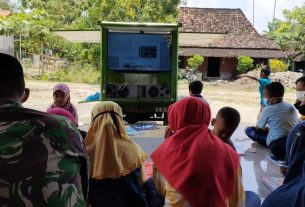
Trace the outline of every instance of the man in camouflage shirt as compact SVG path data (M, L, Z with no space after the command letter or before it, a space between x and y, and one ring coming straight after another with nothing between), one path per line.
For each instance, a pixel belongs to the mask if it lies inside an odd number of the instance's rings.
M26 207L30 206L41 207L47 206L58 207L81 207L86 206L86 202L88 182L88 161L86 152L80 135L74 124L65 118L53 115L53 116L34 110L23 108L21 104L29 97L29 90L25 88L23 72L22 67L16 59L8 55L0 54L0 206L15 207Z

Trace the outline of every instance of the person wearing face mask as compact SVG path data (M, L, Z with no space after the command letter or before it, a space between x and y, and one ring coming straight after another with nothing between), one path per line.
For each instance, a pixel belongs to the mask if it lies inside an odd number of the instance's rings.
M301 76L303 77L298 78L296 82L296 95L297 97L296 101L294 105L295 107L301 115L301 120L305 120L305 88L305 76Z
M264 99L267 104L268 105L264 108L259 116L256 127L249 127L245 129L246 134L250 139L270 148L271 153L280 159L285 159L286 146L287 136L291 128L298 123L297 111L292 105L288 103L283 101L284 91L284 86L279 82L274 82L264 87Z

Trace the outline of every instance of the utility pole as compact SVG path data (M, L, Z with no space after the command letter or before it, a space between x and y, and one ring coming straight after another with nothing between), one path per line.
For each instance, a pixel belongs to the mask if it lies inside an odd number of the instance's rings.
M255 9L254 10L255 6L254 8L255 3L254 5L254 0L253 1L253 19L252 23L254 27L254 15L255 17L254 13Z
M274 5L273 18L273 23L275 19L276 3L276 0L274 1Z

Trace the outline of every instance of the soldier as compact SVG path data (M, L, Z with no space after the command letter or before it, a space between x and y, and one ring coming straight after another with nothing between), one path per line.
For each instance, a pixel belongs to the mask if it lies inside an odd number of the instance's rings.
M85 206L86 202L88 183L88 158L80 135L75 125L66 118L54 115L49 115L42 112L22 107L22 103L26 101L29 95L30 90L25 88L24 77L22 67L17 59L5 54L0 54L0 159L0 206L8 206L12 207L27 206L54 206L58 207L75 206Z

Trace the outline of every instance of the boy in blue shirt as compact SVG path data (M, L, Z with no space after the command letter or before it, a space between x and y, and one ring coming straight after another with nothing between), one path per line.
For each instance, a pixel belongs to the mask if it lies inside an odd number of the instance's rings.
M291 128L298 123L298 117L297 112L293 105L283 101L284 91L284 86L279 82L273 82L264 87L264 96L267 101L268 106L264 107L259 117L257 122L256 127L249 127L245 129L246 134L250 139L270 148L271 153L280 159L284 159L286 152L286 146L287 136Z
M257 78L253 76L251 76L244 74L237 76L240 77L246 77L255 80L259 82L259 86L260 100L260 106L261 104L260 112L261 112L263 108L267 105L264 101L264 96L263 91L264 87L272 82L269 78L271 71L269 66L263 66L260 73L260 78Z

